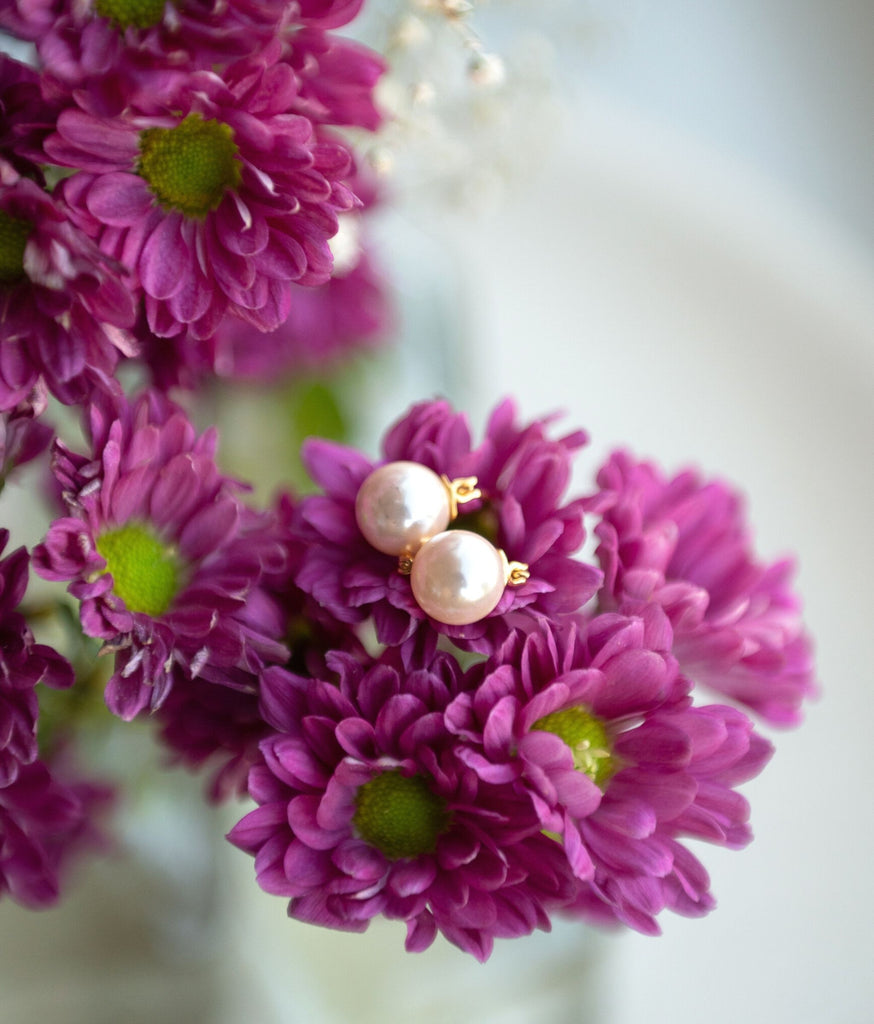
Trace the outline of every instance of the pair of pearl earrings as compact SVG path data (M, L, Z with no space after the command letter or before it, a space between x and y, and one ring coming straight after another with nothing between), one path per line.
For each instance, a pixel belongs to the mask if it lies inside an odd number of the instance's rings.
M474 477L451 480L418 463L398 461L380 466L368 475L357 493L355 507L356 521L366 540L378 551L399 557L399 572L410 577L412 594L423 611L435 620L448 625L468 625L486 617L497 605L507 585L522 585L529 577L528 565L509 561L504 553L479 534L463 529L447 530L458 514L458 506L483 496Z

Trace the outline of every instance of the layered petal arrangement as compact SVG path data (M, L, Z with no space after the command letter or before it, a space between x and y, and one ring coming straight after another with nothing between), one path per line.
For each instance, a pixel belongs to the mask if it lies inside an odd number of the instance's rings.
M57 132L46 141L47 154L57 163L79 171L62 182L62 195L103 250L132 269L143 291L150 329L159 336L172 336L187 328L198 337L210 337L228 311L264 330L274 329L289 315L291 282L314 284L329 280L332 261L328 240L337 230L337 213L352 208L357 200L342 180L351 170L351 158L344 145L320 140L308 118L290 112L298 89L294 74L275 47L254 58L238 62L219 74L196 71L173 88L163 103L128 104L116 118L102 118L87 111L69 108L58 117Z
M34 554L35 569L46 579L70 582L70 592L79 601L83 631L116 652L116 669L107 687L107 702L113 712L126 720L161 705L177 678L213 677L216 671L257 670L264 656L284 654L278 638L252 628L245 615L246 603L254 599L264 574L280 570L285 556L269 515L254 512L243 503L237 483L221 475L215 464L215 431L198 436L182 410L152 392L136 402L93 404L90 425L91 452L77 455L56 441L54 470L69 514L55 521Z
M706 869L690 840L740 850L752 840L749 804L737 788L763 770L774 750L740 707L700 702L700 687L721 664L722 649L693 662L666 582L630 596L618 560L643 559L643 543L608 546L621 515L645 518L651 509L628 491L621 503L609 486L619 455L607 460L596 496L561 504L573 453L585 439L580 433L551 442L544 420L520 429L510 403L497 407L480 448L472 447L466 420L442 401L416 405L387 431L379 464L348 448L312 441L305 454L325 494L302 498L289 522L302 543L290 577L303 594L358 636L377 635L379 649L328 653L314 672L272 667L261 673L260 710L268 727L249 777L249 792L259 805L231 831L230 840L254 856L258 881L265 890L288 898L290 916L345 930L363 930L375 914L406 921L408 950L422 950L438 934L483 960L496 938L545 927L556 914L658 934L662 911L697 917L716 906ZM532 591L506 589L493 606L460 628L420 608L416 569L444 557L441 538L464 532L489 545L505 544L528 561ZM708 531L710 563L732 562L738 535L748 553L751 539L735 502L731 527ZM583 541L582 508L594 517L604 575L572 555ZM695 585L715 609L724 598L724 575L699 571ZM745 581L751 606L769 574L752 571L734 576L734 603ZM797 616L774 653L791 660ZM452 583L447 597L464 604L465 592ZM797 613L798 601L787 592L782 603Z
M482 782L460 761L441 714L460 680L456 661L437 655L428 668L399 670L386 660L366 669L347 656L330 659L339 682L303 679L276 668L265 672L261 696L266 718L277 732L262 743L263 765L252 770L248 788L260 805L231 832L230 840L255 855L259 884L269 892L290 897L289 914L301 920L361 932L377 913L406 921L408 950L426 949L438 931L480 960L488 957L495 936L510 937L548 926L547 909L567 901L571 888L553 844L539 833L532 814L510 787Z
M663 911L698 917L715 906L706 869L690 840L739 850L752 839L749 804L737 788L760 772L774 751L741 708L700 702L700 689L722 665L723 647L702 645L694 662L665 574L646 574L643 541L610 547L621 516L645 522L652 507L606 487L589 498L564 501L573 455L586 440L580 432L553 441L546 420L519 427L512 403L499 405L475 448L466 421L445 402L417 404L387 431L378 464L349 448L313 441L307 456L327 494L281 498L269 514L246 506L240 486L217 470L215 432L198 435L181 409L153 391L132 402L111 396L91 403L85 453L55 442L53 470L65 509L33 556L41 576L68 582L85 630L117 658L106 692L108 707L124 720L150 708L173 759L194 770L209 769L211 799L246 793L257 805L230 831L230 841L253 856L259 886L289 900L289 914L300 921L359 932L377 915L405 922L408 951L423 951L440 935L482 961L496 940L549 928L556 914L658 934ZM6 831L16 870L37 856L19 836L15 784L48 785L33 744L37 718L32 675L21 693L6 687ZM484 566L510 564L499 543L526 559L522 579L505 578L486 604L467 595ZM751 541L735 505L732 529L707 531L711 564ZM768 573L735 573L731 602L754 604ZM704 608L721 606L725 574L694 575ZM594 518L602 570L580 558L584 511ZM21 554L10 563L10 610L20 599ZM669 500L680 539L695 533ZM447 569L456 537L473 546ZM598 480L610 482L622 456L611 456ZM661 585L632 588L636 573ZM19 640L37 668L39 649Z

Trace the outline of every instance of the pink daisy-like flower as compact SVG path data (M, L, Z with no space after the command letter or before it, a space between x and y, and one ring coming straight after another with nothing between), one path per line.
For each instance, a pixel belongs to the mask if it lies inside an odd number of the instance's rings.
M790 585L794 566L789 558L765 565L755 557L740 495L720 482L703 482L697 473L687 471L667 480L656 467L620 452L613 455L597 476L601 491L591 499L591 509L602 517L595 531L599 539L597 554L606 578L598 599L601 606L634 614L651 601L663 606L674 628L674 653L688 676L748 706L775 726L797 725L803 700L814 693L812 647L801 623L799 598Z
M241 502L239 485L220 474L215 464L216 435L213 429L198 437L183 411L152 393L132 404L94 403L90 411L91 453L79 456L56 441L54 469L69 515L53 522L44 542L34 551L34 566L44 578L70 581L69 591L80 601L80 616L85 634L102 639L116 652L115 670L105 694L110 710L128 720L147 707L160 707L181 668L183 675L234 685L233 670L257 671L264 657L282 658L285 648L246 619L245 607L254 598L264 573L280 571L284 556L270 515L255 514Z
M0 788L14 782L23 766L32 763L37 757L36 729L38 709L35 687L39 683L57 688L69 687L74 680L70 664L50 647L35 643L31 632L19 608L27 587L29 556L24 548L20 547L0 560ZM8 530L0 530L0 555L10 539Z
M159 336L171 336L188 329L198 338L210 337L228 311L263 330L272 330L287 317L291 301L289 283L318 284L329 279L332 261L328 240L337 230L337 212L353 208L357 200L343 182L351 167L349 152L340 144L320 140L308 118L291 113L298 94L294 71L278 58L279 44L250 59L241 61L219 73L193 72L174 88L165 102L132 101L117 118L100 118L83 110L67 109L58 118L57 132L45 142L51 160L79 170L60 185L64 196L99 245L133 271L142 287L150 329Z
M355 623L372 614L379 640L394 645L405 643L421 628L442 633L468 648L488 652L507 634L512 615L557 616L577 610L594 594L602 574L573 557L585 538L582 501L561 504L569 482L573 453L586 442L581 431L555 440L547 437L548 419L521 426L516 423L514 405L506 400L490 416L482 445L473 449L466 417L452 411L447 402L437 401L416 405L390 429L383 442L383 460L377 464L352 449L315 440L304 445L303 456L309 472L326 494L304 498L301 504L301 535L307 545L296 583L340 619ZM475 476L483 496L462 506L454 525L482 535L514 561L527 564L531 576L521 586L507 586L494 611L470 625L449 625L428 617L413 597L409 578L398 573L397 557L381 553L367 542L356 520L355 503L360 486L376 465L397 461L416 462L450 479Z
M3 338L0 348L0 409L10 410L29 397L41 378L59 400L68 404L84 400L95 386L108 387L120 354L134 355L133 340L126 330L134 323L135 305L120 265L105 256L71 221L67 210L33 182L0 160L0 328Z
M574 906L579 914L594 906L600 919L612 918L649 934L659 932L655 915L666 907L685 914L702 914L713 906L705 870L677 838L695 837L737 849L749 842L748 804L733 788L759 772L771 754L770 744L755 734L748 719L735 709L718 706L692 708L687 697L688 683L679 676L669 653L670 629L661 610L651 606L642 619L606 614L588 623L516 636L486 664L470 671L480 686L457 696L446 712L446 722L464 745L457 754L485 781L514 785L529 798L543 828L561 843L569 866L581 887Z
M459 683L456 660L439 653L427 667L402 673L385 661L366 669L350 656L334 655L329 662L339 683L303 679L279 669L267 669L262 678L262 709L276 732L261 744L264 763L251 771L248 790L260 806L232 829L229 840L254 856L259 885L270 893L290 897L289 915L310 923L361 932L375 915L407 921L407 950L420 951L432 943L437 931L479 960L487 959L495 937L511 937L549 926L548 911L571 898L574 889L556 845L538 831L536 818L510 788L485 784L455 757L453 737L445 730L442 712Z

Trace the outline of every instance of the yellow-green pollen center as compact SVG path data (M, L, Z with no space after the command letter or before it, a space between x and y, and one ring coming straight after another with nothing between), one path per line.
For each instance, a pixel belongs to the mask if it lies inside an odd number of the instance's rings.
M533 724L532 729L550 732L562 739L571 748L575 768L583 772L602 789L615 770L610 740L604 724L582 707L574 707L551 713L539 719Z
M141 29L153 27L161 21L167 0L96 0L95 11L101 17L109 21L122 30L131 27Z
M33 224L27 220L15 218L4 212L0 211L0 284L13 284L25 277L23 263L26 244L33 229Z
M171 605L179 589L179 573L177 561L172 550L163 544L145 527L136 524L130 524L102 533L97 539L96 548L107 563L107 570L113 577L113 591L122 600L129 611L156 617L162 615Z
M353 823L358 835L366 842L379 850L390 860L415 857L434 851L438 837L448 829L451 818L444 800L431 792L425 779L420 776L404 776L398 771L385 771L360 787L356 795Z
M147 183L151 192L164 208L178 211L188 217L201 218L218 207L226 191L237 187L241 179L241 166L232 128L216 120L205 120L197 113L189 115L174 128L148 128L139 134L140 156L135 170Z

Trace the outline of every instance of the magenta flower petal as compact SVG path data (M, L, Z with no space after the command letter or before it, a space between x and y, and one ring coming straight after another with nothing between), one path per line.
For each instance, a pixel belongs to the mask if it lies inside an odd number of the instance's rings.
M129 173L118 172L106 174L96 179L88 191L87 206L90 213L99 220L109 225L120 227L127 227L144 217L152 204L152 200L141 178Z

